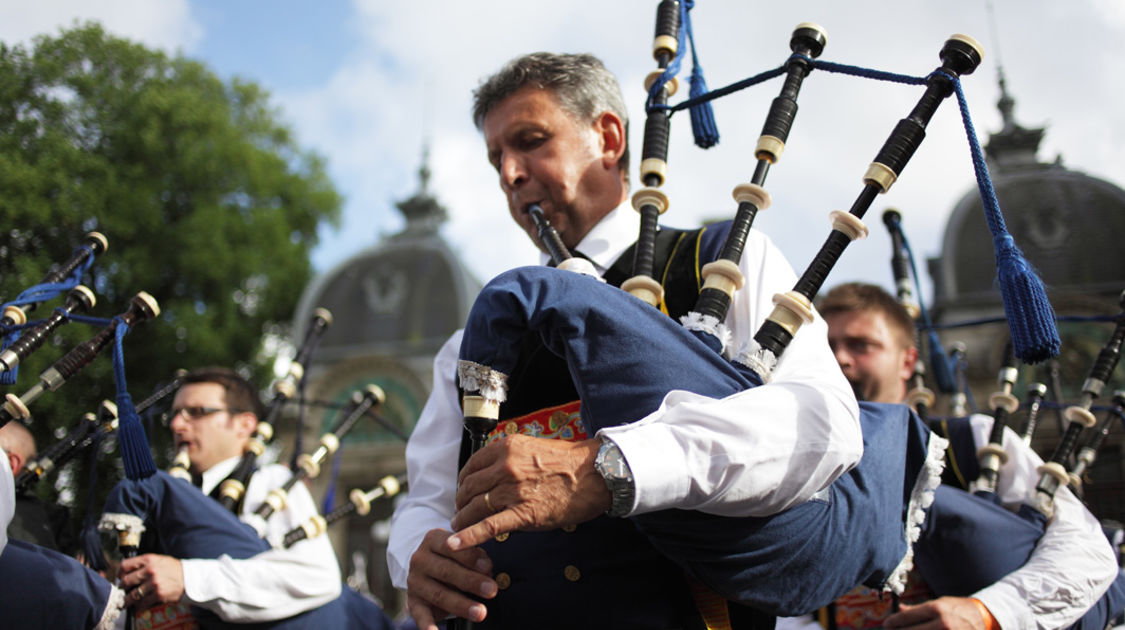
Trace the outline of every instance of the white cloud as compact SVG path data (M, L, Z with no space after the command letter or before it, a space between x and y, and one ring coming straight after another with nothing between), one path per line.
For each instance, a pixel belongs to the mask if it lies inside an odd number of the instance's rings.
M85 0L42 0L35 2L20 2L9 0L0 4L0 40L10 44L27 44L37 34L55 35L60 28L69 27L76 23L90 20L100 22L109 32L170 52L179 50L190 52L203 36L202 28L192 17L188 0L163 0L156 2L145 0L100 0L96 2Z
M413 193L423 140L432 144L432 191L451 211L446 233L481 278L535 258L521 232L512 225L468 113L473 86L513 56L534 50L593 51L619 76L631 112L634 155L638 154L643 118L641 81L655 66L650 53L655 2L564 2L418 0L410 3L354 0L351 28L359 42L317 86L297 91L282 85L268 85L302 142L328 156L330 173L348 200L342 230L328 234L313 259L322 271L402 225L392 203ZM1125 98L1125 84L1112 80L1112 70L1125 62L1125 48L1109 44L1125 38L1125 13L1119 0L994 0L997 27L993 36L980 0L910 2L810 0L802 3L748 3L742 0L700 1L693 14L698 49L712 89L784 63L790 32L798 22L815 21L826 27L830 38L823 59L921 76L936 68L941 44L952 33L970 33L986 47L985 63L963 82L980 136L999 129L995 61L1003 61L1018 120L1026 126L1050 125L1039 157L1050 160L1060 152L1070 167L1109 178L1125 171L1125 128L1114 110ZM827 212L848 208L861 188L860 177L897 120L908 113L922 90L817 72L806 81L789 146L767 181L775 206L759 215L757 225L773 237L800 270L828 235ZM867 216L872 237L849 248L832 279L860 278L889 285L889 245L879 217L886 206L897 206L919 257L938 255L944 224L954 203L975 185L955 102L941 106L919 151L889 194L876 200ZM781 83L776 80L714 103L723 142L709 152L692 147L686 113L674 118L668 190L673 206L664 219L681 227L734 212L728 191L753 173L752 151L767 109ZM165 49L181 48L190 54L203 35L186 2L5 2L0 8L0 38L21 40L81 16L100 19L113 31ZM278 36L297 40L303 35L298 23Z

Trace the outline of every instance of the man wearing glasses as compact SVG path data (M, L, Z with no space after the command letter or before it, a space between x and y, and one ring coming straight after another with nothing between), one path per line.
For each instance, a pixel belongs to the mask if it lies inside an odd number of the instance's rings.
M214 611L223 621L249 623L284 619L331 602L341 594L341 578L334 552L326 536L298 542L290 548L270 550L247 559L236 560L225 556L214 559L181 559L155 554L146 554L122 561L123 584L131 590L129 603L139 610L180 601ZM201 491L217 499L217 488L235 468L247 446L264 409L252 384L226 368L205 368L189 373L177 393L167 418L177 449L186 444L191 463L190 470ZM305 485L299 483L289 491L288 505L269 518L267 539L278 538L319 512ZM271 464L260 467L250 478L239 513L243 517L252 513L263 501L270 490L282 486L292 474L286 466Z

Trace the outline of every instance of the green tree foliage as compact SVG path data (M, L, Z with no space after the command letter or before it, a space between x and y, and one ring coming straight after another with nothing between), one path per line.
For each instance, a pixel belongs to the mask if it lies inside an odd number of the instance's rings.
M133 399L139 401L180 368L220 365L237 366L261 382L266 370L257 360L264 332L284 325L292 315L300 292L311 276L309 256L322 221L336 222L341 201L317 155L301 150L260 86L236 79L226 84L200 63L154 51L106 33L99 25L90 24L35 39L30 49L0 44L0 215L4 222L0 245L0 298L10 300L68 257L87 231L96 230L108 237L109 249L96 260L84 282L99 296L93 315L110 317L125 310L131 296L144 289L158 300L163 312L157 320L138 326L125 340L126 370ZM115 391L109 352L61 389L32 403L33 428L41 448ZM21 367L19 381L8 392L22 395L49 364L97 329L71 322ZM158 426L149 439L157 446L167 447L167 431ZM33 317L47 315L61 300L38 309Z

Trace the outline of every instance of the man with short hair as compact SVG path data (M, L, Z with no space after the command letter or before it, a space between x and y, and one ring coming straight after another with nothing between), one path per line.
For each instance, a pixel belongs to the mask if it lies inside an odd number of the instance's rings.
M34 437L28 428L17 421L11 421L0 427L0 448L4 449L13 475L18 475L25 465L37 455L37 449Z
M14 517L8 527L8 535L15 539L35 544L39 546L69 554L74 552L76 543L68 509L63 506L42 502L31 489L21 492L17 491ZM18 421L12 421L0 427L0 447L5 451L13 476L17 476L38 454L36 442L30 430Z
M210 610L227 622L260 622L284 619L331 602L341 594L341 579L338 564L328 539L322 536L302 541L286 549L272 549L242 560L223 556L216 559L175 558L158 554L145 554L121 561L122 585L129 590L128 604L144 609L163 603L184 602ZM238 464L263 412L256 390L246 379L225 368L205 368L188 373L174 398L168 417L177 448L186 445L191 461L190 469L204 494L211 494ZM279 538L319 512L305 485L299 483L290 490L287 505L269 518L267 538ZM268 491L282 486L292 473L286 466L272 464L260 467L250 478L239 513L248 516L263 502Z
M463 430L455 373L460 331L450 339L435 358L433 391L406 448L410 493L395 512L387 559L395 586L407 589L407 607L421 629L430 630L446 615L465 617L489 627L610 627L695 628L703 623L682 570L656 551L627 516L676 508L729 516L766 516L804 502L856 463L862 452L857 406L823 339L825 323L818 317L792 341L770 383L717 400L680 390L669 392L659 410L633 422L587 435L579 417L579 400L564 363L532 338L520 357L525 363L511 381L496 440L468 460L479 494L457 496L457 464ZM628 202L626 113L615 78L592 56L537 53L515 59L478 88L473 113L514 220L543 249L527 207L538 204L567 247L579 250L612 285L621 283L639 222ZM792 288L797 276L765 236L752 230L739 265L747 284L735 295L727 321L736 346L749 340L772 309L771 295ZM698 291L694 254L708 235L698 231L683 234L656 265L688 272L692 304ZM745 612L732 606L723 610L736 624ZM684 297L681 290L665 286L669 299ZM681 253L690 267L678 268Z
M841 627L902 627L928 625L949 628L1062 628L1076 622L1098 601L1117 572L1112 552L1095 517L1065 487L1056 495L1057 511L1025 566L970 597L942 597L914 606L903 606L903 611L892 615L890 604L869 591L851 593L835 605L836 620L850 619L855 624ZM872 284L850 283L834 287L818 301L817 308L828 324L828 340L841 369L861 401L896 403L904 401L918 354L914 341L914 322L903 306L881 288ZM1002 445L1010 458L1000 469L998 493L1005 506L1013 510L1030 498L1039 479L1036 469L1043 461L1019 440L1013 431L1006 429ZM976 448L988 443L993 417L977 413L971 419L971 435Z

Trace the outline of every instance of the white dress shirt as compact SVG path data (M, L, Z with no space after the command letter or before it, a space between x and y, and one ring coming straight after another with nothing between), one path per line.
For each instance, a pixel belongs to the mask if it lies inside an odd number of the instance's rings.
M768 384L718 400L683 391L670 391L657 410L633 423L598 432L616 442L633 472L637 489L633 515L670 508L692 509L722 515L769 515L803 502L855 465L863 453L857 404L828 347L826 325L819 315L794 338ZM451 527L463 419L454 378L461 333L457 331L434 360L434 387L406 448L410 492L394 512L387 558L393 584L405 589L410 557L428 530ZM753 335L772 310L771 295L792 289L797 276L766 236L752 230L740 266L746 284L735 296L726 323L734 335L734 349ZM577 246L603 273L637 237L638 217L627 202L606 217Z
M329 603L341 594L341 577L334 551L326 536L299 541L288 549L271 549L246 559L233 559L225 555L215 559L182 559L185 597L189 602L212 611L226 622L259 622L283 619ZM299 482L289 491L287 507L274 513L268 521L267 539L278 538L319 512L305 485ZM249 481L241 512L243 520L261 505L270 490L281 487L292 475L286 466L271 464L259 468ZM233 470L241 458L237 457L216 464L203 474L202 491L207 494Z

